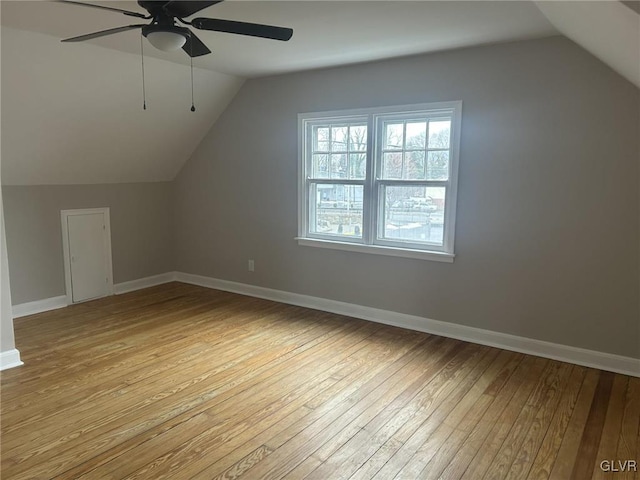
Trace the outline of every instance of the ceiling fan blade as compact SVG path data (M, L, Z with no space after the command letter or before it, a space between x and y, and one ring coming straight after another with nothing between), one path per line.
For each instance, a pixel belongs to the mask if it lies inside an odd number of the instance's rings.
M221 2L222 0L191 1L174 0L166 3L163 7L164 11L176 17L181 18L187 17L194 14L203 9Z
M211 53L210 49L191 31L189 31L190 35L188 36L186 42L182 48L188 55L192 57L196 57L204 55Z
M64 39L60 41L64 42L78 42L88 40L105 36L126 31L144 27L144 24L140 24L138 25L132 25L120 27L115 28L92 33L75 37Z
M287 28L242 22L218 19L202 18L195 18L191 23L193 27L203 30L216 31L244 35L271 39L285 41L289 40L293 34L292 28Z
M56 0L60 3L63 3L82 6L93 8L112 11L121 13L125 15L135 17L147 19L152 17L150 17L140 13L121 9L112 7L108 7L100 5L91 4L80 2L68 0Z

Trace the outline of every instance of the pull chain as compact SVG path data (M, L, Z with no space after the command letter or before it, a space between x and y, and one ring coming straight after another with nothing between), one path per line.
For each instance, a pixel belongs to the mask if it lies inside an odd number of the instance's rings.
M145 80L144 60L143 43L143 36L142 33L140 36L141 52L142 76L142 80L143 100L143 109L146 110L146 101Z
M190 60L191 82L191 93L192 101L191 112L195 112L194 99L194 94L193 73L193 38L189 37L190 43Z
M146 98L145 79L144 58L143 37L142 33L140 37L141 51L141 56L142 78L143 102L143 109L146 110ZM192 100L191 111L195 113L196 109L194 103L194 91L193 68L193 42L191 38L189 38L190 42L190 63L191 85L191 98Z

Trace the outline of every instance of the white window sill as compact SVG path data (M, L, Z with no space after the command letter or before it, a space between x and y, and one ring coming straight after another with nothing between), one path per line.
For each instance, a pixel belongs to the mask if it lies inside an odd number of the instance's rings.
M299 237L295 237L299 245L356 252L371 254L401 257L440 262L453 263L455 255L447 253L428 251L424 251L376 245L366 245L343 242L315 239Z

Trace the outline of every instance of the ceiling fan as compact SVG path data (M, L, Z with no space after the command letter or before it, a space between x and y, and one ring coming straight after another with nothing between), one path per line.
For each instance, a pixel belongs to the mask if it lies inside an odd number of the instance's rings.
M68 0L59 0L60 2L122 13L127 16L145 19L151 19L151 23L130 25L110 29L65 39L61 42L79 42L130 30L141 29L143 34L155 48L165 51L171 51L181 48L191 57L196 57L212 53L209 49L189 28L176 25L176 20L185 25L189 25L196 29L230 33L284 41L289 40L293 34L293 29L287 28L228 20L199 17L189 21L184 19L203 9L221 2L223 0L196 1L168 0L138 0L138 4L147 11L147 15L138 12Z

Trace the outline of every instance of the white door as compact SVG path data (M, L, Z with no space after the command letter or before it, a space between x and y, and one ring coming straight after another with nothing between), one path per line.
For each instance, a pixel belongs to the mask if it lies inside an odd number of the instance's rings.
M65 256L68 261L67 271L70 278L67 283L71 291L71 301L75 303L106 296L110 294L112 289L111 272L111 257L109 232L107 228L108 222L108 211L88 211L84 213L68 211L63 212L63 228L66 216L67 243L68 252Z

